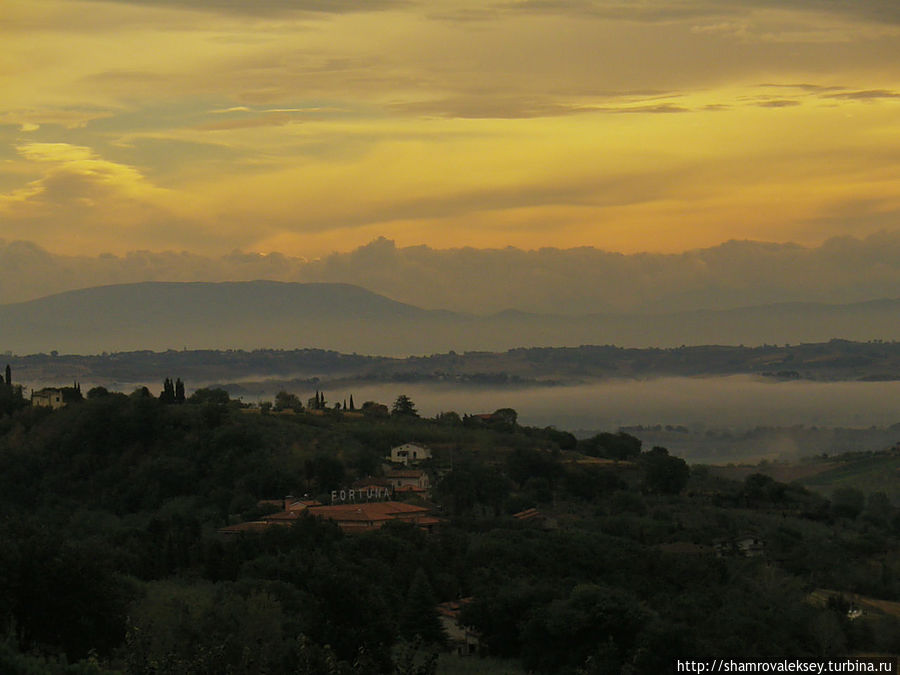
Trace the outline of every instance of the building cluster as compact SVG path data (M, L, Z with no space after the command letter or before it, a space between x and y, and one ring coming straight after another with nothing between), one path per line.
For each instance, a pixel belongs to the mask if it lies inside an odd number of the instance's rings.
M430 508L397 501L375 501L325 505L313 500L286 500L283 510L262 517L256 520L232 525L219 529L220 534L231 535L247 532L258 532L274 526L291 525L301 517L317 517L335 522L343 531L349 533L364 532L376 530L393 521L407 522L429 532L441 521L431 515ZM259 504L271 504L270 499Z
M254 520L221 528L218 532L227 535L264 530L273 526L290 525L301 517L311 516L333 521L344 531L350 533L376 530L393 521L407 522L429 532L441 521L432 515L430 507L395 500L396 496L417 497L422 503L430 497L430 478L426 471L409 466L433 457L431 450L424 446L409 443L390 449L391 464L386 464L382 476L371 476L355 481L352 485L331 491L331 504L327 505L315 500L287 497L282 500L262 500L258 507L276 507L277 511Z

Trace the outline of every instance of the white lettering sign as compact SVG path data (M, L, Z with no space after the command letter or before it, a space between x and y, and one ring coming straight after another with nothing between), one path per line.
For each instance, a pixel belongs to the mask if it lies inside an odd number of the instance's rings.
M388 500L392 497L392 492L390 487L376 486L367 486L364 488L343 488L331 491L331 504L351 502L352 503L365 501Z

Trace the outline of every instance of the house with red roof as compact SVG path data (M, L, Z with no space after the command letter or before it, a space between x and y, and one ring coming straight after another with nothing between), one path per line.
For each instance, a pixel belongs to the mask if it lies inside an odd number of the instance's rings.
M386 472L385 477L390 483L395 493L399 493L416 494L422 496L427 496L430 486L430 481L428 473L422 470L414 469L394 469Z
M441 520L430 515L430 508L394 501L374 501L325 506L318 502L295 509L288 509L264 516L257 520L224 527L218 530L219 534L232 535L248 532L258 532L274 526L290 526L300 518L311 516L334 521L346 533L371 531L379 529L389 522L394 521L408 522L430 532Z
M334 521L346 532L361 532L379 529L389 522L394 521L408 522L430 531L441 521L430 515L430 509L402 502L388 501L380 502L376 501L351 504L340 504L328 506L311 507L307 511L310 515Z

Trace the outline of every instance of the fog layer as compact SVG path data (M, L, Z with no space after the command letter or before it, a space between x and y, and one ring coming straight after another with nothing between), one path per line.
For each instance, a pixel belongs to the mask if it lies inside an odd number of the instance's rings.
M512 407L518 411L520 424L539 426L553 425L567 429L615 429L621 426L668 424L692 427L729 427L739 430L762 426L784 426L801 425L862 427L891 425L900 422L900 382L818 382L798 381L773 383L748 376L734 376L719 378L664 378L645 380L615 380L583 385L516 389L461 388L428 385L390 384L326 392L330 402L339 402L353 393L355 403L371 400L389 403L400 393L410 395L423 415L431 416L443 411L455 410L461 414L487 412L503 407Z

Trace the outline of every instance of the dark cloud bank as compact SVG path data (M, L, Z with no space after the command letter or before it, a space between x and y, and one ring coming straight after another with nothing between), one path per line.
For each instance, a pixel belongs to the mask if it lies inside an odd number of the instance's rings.
M878 233L863 239L836 237L817 247L732 240L711 248L675 254L620 254L589 247L569 249L546 248L538 250L465 248L441 250L423 246L401 248L383 237L348 253L336 253L313 262L277 254L264 255L236 252L218 258L182 252L133 252L123 256L76 257L55 255L31 243L0 241L0 304L23 301L77 288L143 281L237 281L261 279L308 282L313 281L352 283L418 307L486 314L510 309L561 314L616 312L666 312L701 309L725 309L778 302L803 301L841 303L900 297L900 231Z

